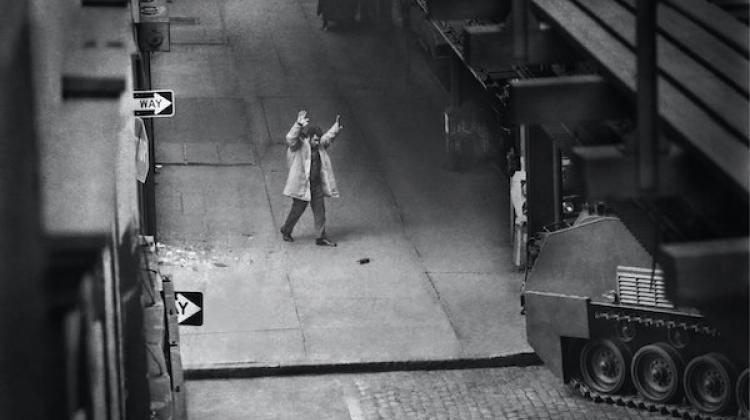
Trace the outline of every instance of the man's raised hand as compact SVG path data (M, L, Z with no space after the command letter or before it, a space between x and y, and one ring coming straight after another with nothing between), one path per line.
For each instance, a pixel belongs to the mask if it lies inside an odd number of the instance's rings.
M343 125L341 125L341 119L340 115L337 115L335 122L336 125L338 125L338 130L342 130L343 129Z
M298 116L296 122L298 124L301 126L306 126L309 122L309 118L307 117L307 113L305 110L301 110L300 112L299 110Z

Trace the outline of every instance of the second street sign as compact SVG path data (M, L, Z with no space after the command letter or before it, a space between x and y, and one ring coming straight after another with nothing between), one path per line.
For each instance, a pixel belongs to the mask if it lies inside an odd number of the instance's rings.
M135 116L142 117L169 117L173 116L175 112L174 95L174 91L170 90L151 90L149 91L134 91L134 107Z
M177 310L178 320L178 324L183 325L188 325L199 326L203 325L203 293L199 292L181 292L175 291L175 309Z

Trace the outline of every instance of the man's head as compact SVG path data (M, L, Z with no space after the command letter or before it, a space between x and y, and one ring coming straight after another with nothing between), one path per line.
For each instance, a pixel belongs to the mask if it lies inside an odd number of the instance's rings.
M322 137L323 133L322 129L320 127L311 125L307 125L301 128L300 135L301 138L306 138L310 140L314 139L317 135L318 140Z

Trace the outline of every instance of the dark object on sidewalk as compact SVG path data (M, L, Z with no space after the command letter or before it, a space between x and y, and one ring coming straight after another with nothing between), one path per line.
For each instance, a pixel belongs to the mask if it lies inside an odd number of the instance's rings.
M356 261L360 263L358 264L366 264L370 262L370 258L362 258Z
M281 231L283 240L287 242L293 242L294 240L290 233L285 233L283 230Z
M334 242L327 238L319 238L315 240L316 245L323 246L328 246L335 247L337 246L336 242Z
M325 31L328 27L329 22L333 21L334 23L339 25L344 24L350 24L354 22L358 4L357 0L319 0L318 5L317 14L321 16L323 23L323 28Z

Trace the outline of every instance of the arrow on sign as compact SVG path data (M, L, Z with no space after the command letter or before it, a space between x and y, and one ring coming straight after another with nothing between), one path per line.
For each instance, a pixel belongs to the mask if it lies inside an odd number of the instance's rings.
M192 317L203 310L201 307L192 301L187 298L183 293L177 292L175 294L175 303L177 311L178 317L178 323L182 323L186 320Z
M154 97L155 98L151 101L156 103L155 114L159 114L172 104L173 103L158 93L155 93Z

